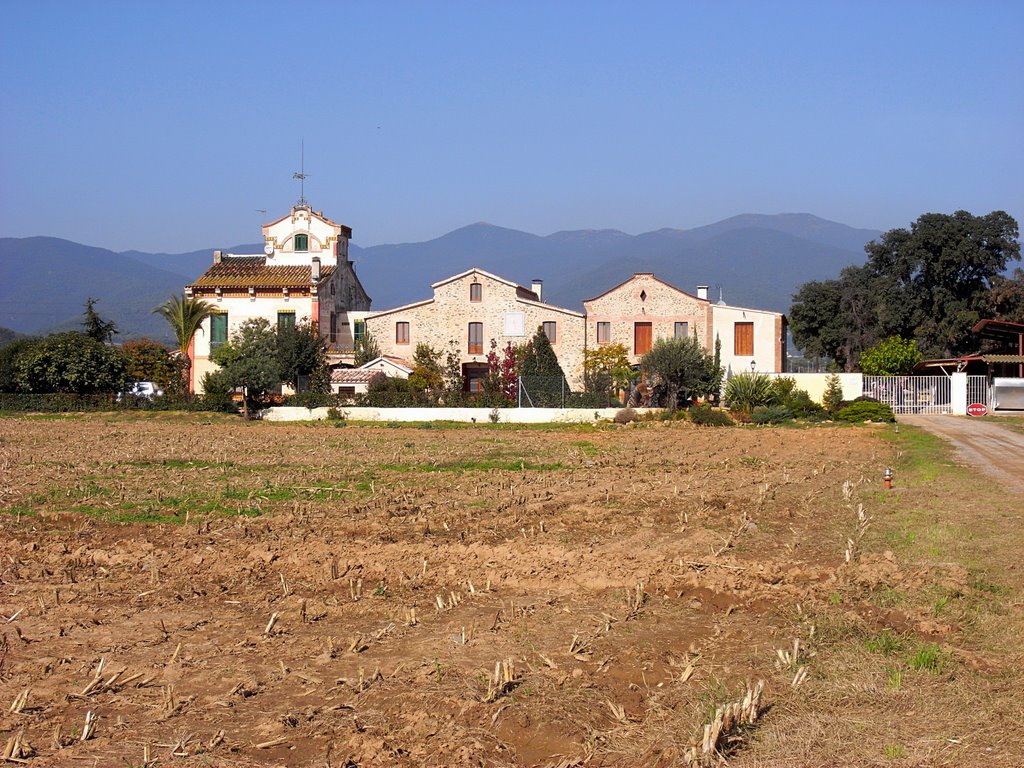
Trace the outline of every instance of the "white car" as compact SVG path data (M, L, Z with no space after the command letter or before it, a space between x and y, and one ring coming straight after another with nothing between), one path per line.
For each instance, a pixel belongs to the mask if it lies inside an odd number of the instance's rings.
M149 381L132 382L125 394L131 395L137 398L143 398L151 400L158 396L161 396L165 393L159 388L155 382ZM118 401L123 397L119 392Z

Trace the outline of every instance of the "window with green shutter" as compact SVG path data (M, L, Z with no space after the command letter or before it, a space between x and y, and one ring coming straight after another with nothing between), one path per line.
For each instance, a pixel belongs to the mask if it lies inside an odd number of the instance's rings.
M277 315L277 325L278 333L283 333L293 331L295 327L295 310L290 311L279 311Z
M304 234L296 234L294 240L294 251L301 252L308 251L308 235Z
M228 315L225 311L211 315L211 326L210 345L211 351L218 349L226 343L228 338Z

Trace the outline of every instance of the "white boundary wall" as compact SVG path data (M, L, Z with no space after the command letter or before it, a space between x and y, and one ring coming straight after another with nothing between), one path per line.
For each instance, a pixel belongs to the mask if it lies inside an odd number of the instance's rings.
M337 409L347 420L360 421L426 422L439 421L489 423L493 408L394 408L348 407L341 406ZM520 423L529 424L552 423L591 423L601 421L611 421L621 408L584 409L580 408L497 408L498 423ZM261 411L261 418L266 421L301 421L326 420L329 408L275 407ZM664 411L659 408L635 408L637 415Z
M832 374L824 373L767 373L769 377L774 378L787 377L795 380L797 389L806 391L813 401L822 403L827 386L827 379ZM863 394L863 375L859 373L838 373L841 384L844 400L852 400Z
M807 391L812 399L821 403L827 386L828 373L783 373L781 374L767 374L770 378L787 377L795 379L797 388ZM969 402L968 393L968 376L964 373L954 373L950 375L950 403L941 411L959 415L966 415ZM839 376L842 386L844 400L852 400L864 394L863 373L840 373ZM912 381L924 381L924 377L905 377ZM886 377L895 380L901 377Z

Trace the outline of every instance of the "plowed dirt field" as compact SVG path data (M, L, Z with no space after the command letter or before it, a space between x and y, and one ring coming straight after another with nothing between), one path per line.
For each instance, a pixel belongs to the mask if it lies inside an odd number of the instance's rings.
M700 428L682 423L596 427L413 427L251 424L225 418L121 416L1 420L0 732L30 745L18 753L30 766L205 765L369 766L384 765L675 765L718 704L735 697L747 681L765 680L767 705L800 695L790 682L801 665L814 678L815 611L844 591L901 587L923 577L887 552L859 553L857 498L895 458L879 427L817 427L812 429ZM935 632L933 616L903 613L885 620L910 633ZM491 684L496 662L511 660L510 683ZM799 658L784 664L776 653L800 638ZM877 610L851 606L848 612L877 627ZM95 720L89 739L81 739L88 712Z

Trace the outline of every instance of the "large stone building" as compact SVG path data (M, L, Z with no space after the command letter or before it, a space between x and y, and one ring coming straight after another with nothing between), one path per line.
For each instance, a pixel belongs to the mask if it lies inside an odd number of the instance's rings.
M595 347L611 344L621 344L626 347L631 362L636 365L657 339L697 337L706 349L713 345L711 305L707 299L706 287L698 288L698 296L693 296L657 278L651 273L635 273L630 279L598 296L583 302L586 316L588 346Z
M352 232L349 227L333 222L301 201L286 215L261 227L265 244L264 254L231 254L214 251L213 264L203 275L185 288L186 295L204 299L215 306L214 314L204 322L192 342L192 388L201 392L203 375L217 367L210 359L211 352L228 341L237 327L250 318L263 317L279 328L304 320L315 322L328 340L331 360L335 363L351 362L357 319L370 308L370 298L361 284L348 257L348 247Z
M584 303L585 314L543 302L541 281L527 288L476 267L433 284L433 298L388 310L370 312L370 300L347 257L351 228L331 221L301 200L289 214L263 226L264 254L231 254L215 251L212 267L186 288L186 294L209 301L216 309L193 339L192 390L201 392L203 375L216 367L210 356L246 320L260 316L280 328L306 319L315 322L328 341L329 361L335 369L353 365L355 340L365 331L373 335L383 355L396 358L408 369L418 343L426 343L439 352L457 351L469 392L476 392L487 372L487 357L493 339L501 350L509 343L519 346L541 328L547 336L572 389L582 389L585 350L622 343L635 366L657 339L696 337L709 353L718 338L727 375L754 369L767 372L785 372L786 352L786 319L779 313L710 303L705 285L693 296L647 273L636 273L627 281ZM348 382L340 372L336 387L345 391L366 381Z
M365 319L366 329L374 338L383 354L411 360L418 343L426 343L438 351L456 350L460 357L468 391L476 392L487 371L486 360L493 339L501 350L510 342L514 345L525 343L540 327L544 330L571 387L575 389L582 386L584 350L586 345L584 316L578 312L544 303L542 299L542 286L539 281L527 288L480 269L475 268L432 284L433 298L388 310L368 314Z
M716 339L721 340L721 360L727 376L746 371L785 372L787 327L785 315L776 312L735 307L708 301L708 286L698 286L696 295L691 295L660 280L651 273L636 273L627 281L584 303L587 331L587 345L592 348L608 344L621 344L626 347L632 363L636 365L657 339L696 337L708 352L712 352Z

